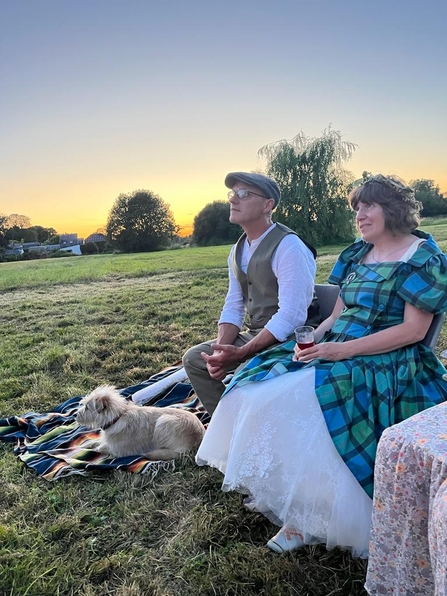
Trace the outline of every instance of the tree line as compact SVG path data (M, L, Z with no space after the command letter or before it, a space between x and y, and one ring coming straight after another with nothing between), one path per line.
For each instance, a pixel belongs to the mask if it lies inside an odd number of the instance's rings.
M359 183L345 166L356 149L356 144L342 140L341 132L328 127L320 137L308 138L301 132L291 140L283 140L266 145L258 150L258 156L266 161L265 173L276 180L281 190L281 201L274 214L274 220L287 225L312 244L319 245L350 242L354 236L354 217L346 199L353 185ZM169 206L161 197L149 190L142 189L120 194L109 212L106 228L107 241L106 248L123 252L148 252L162 250L179 240L179 229ZM239 226L229 222L230 204L226 201L212 201L195 216L191 243L204 246L232 243L239 237L241 230ZM57 233L54 229L30 225L29 218L15 214L10 216L0 215L0 249L12 241L31 241L48 242L56 238ZM414 188L416 197L422 204L422 217L447 215L447 200L434 180L418 179L408 183Z
M50 227L46 228L39 225L32 226L30 219L26 216L17 214L5 215L0 213L0 247L4 247L11 243L18 242L36 242L43 243L52 241L54 239L58 239L56 230Z
M321 137L308 138L301 132L291 140L282 140L262 147L258 152L259 157L264 158L267 164L265 173L276 180L281 190L281 200L274 214L274 220L285 224L315 246L351 242L355 236L354 215L350 208L346 199L353 186L360 183L362 179L355 180L353 174L344 167L351 157L356 148L355 144L343 141L340 131L325 129ZM230 207L228 202L216 201L207 205L196 217L194 221L193 242L202 246L234 242L240 234L240 228L228 222ZM416 199L422 203L421 217L447 215L447 200L433 180L419 179L408 183L414 188Z

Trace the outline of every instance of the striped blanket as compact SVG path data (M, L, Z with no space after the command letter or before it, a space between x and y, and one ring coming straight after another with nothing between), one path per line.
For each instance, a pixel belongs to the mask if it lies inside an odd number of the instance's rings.
M116 458L106 456L85 447L86 443L99 437L99 430L91 430L78 425L75 418L82 396L72 398L57 406L49 413L29 412L20 416L14 416L0 420L0 440L15 443L14 453L30 468L46 480L54 480L74 474L87 474L94 471L119 469L135 473L151 474L155 476L160 469L174 469L174 462L153 462L139 456ZM205 427L209 421L209 415L200 403L187 379L181 366L173 366L162 371L141 384L125 388L120 391L124 399L132 399L133 395L137 403L159 407L174 406L184 408L196 414Z

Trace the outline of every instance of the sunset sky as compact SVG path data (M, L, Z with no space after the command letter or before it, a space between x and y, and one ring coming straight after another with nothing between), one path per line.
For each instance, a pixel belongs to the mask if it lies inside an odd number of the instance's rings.
M32 224L55 228L59 233L77 232L82 238L104 226L117 195L140 189L150 189L170 205L176 221L186 233L195 215L209 202L227 198L223 180L228 171L262 169L265 164L256 157L258 149L269 142L293 138L300 131L313 138L330 125L358 147L347 167L359 178L363 170L396 174L406 179L431 178L447 193L447 3L443 0L222 0L0 0L0 213L28 215Z

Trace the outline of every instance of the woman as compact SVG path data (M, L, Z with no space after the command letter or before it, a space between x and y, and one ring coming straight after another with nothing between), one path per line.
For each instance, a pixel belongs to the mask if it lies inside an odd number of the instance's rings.
M435 313L447 311L447 259L430 235L417 231L420 204L415 200L412 189L397 178L376 175L351 192L349 201L356 214L356 223L362 237L342 252L328 280L340 286L341 292L331 315L315 330L317 345L300 351L291 341L256 357L235 377L218 405L197 455L197 463L215 466L225 474L223 490L237 490L249 496L244 502L249 509L260 511L282 528L266 545L274 551L283 552L311 543L326 543L327 547L340 546L348 549L356 556L367 557L371 516L374 460L379 437L384 429L447 398L447 383L442 377L446 370L429 349L421 344Z

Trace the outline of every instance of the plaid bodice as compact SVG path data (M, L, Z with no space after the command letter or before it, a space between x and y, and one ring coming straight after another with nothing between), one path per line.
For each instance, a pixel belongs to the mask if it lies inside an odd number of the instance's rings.
M372 264L362 264L362 259L373 246L360 239L342 252L329 278L329 282L340 286L342 300L345 306L331 331L335 334L344 334L355 338L370 334L402 322L406 303L435 314L447 310L447 257L440 250L430 235L417 231L413 234L426 240L407 262L392 262Z

